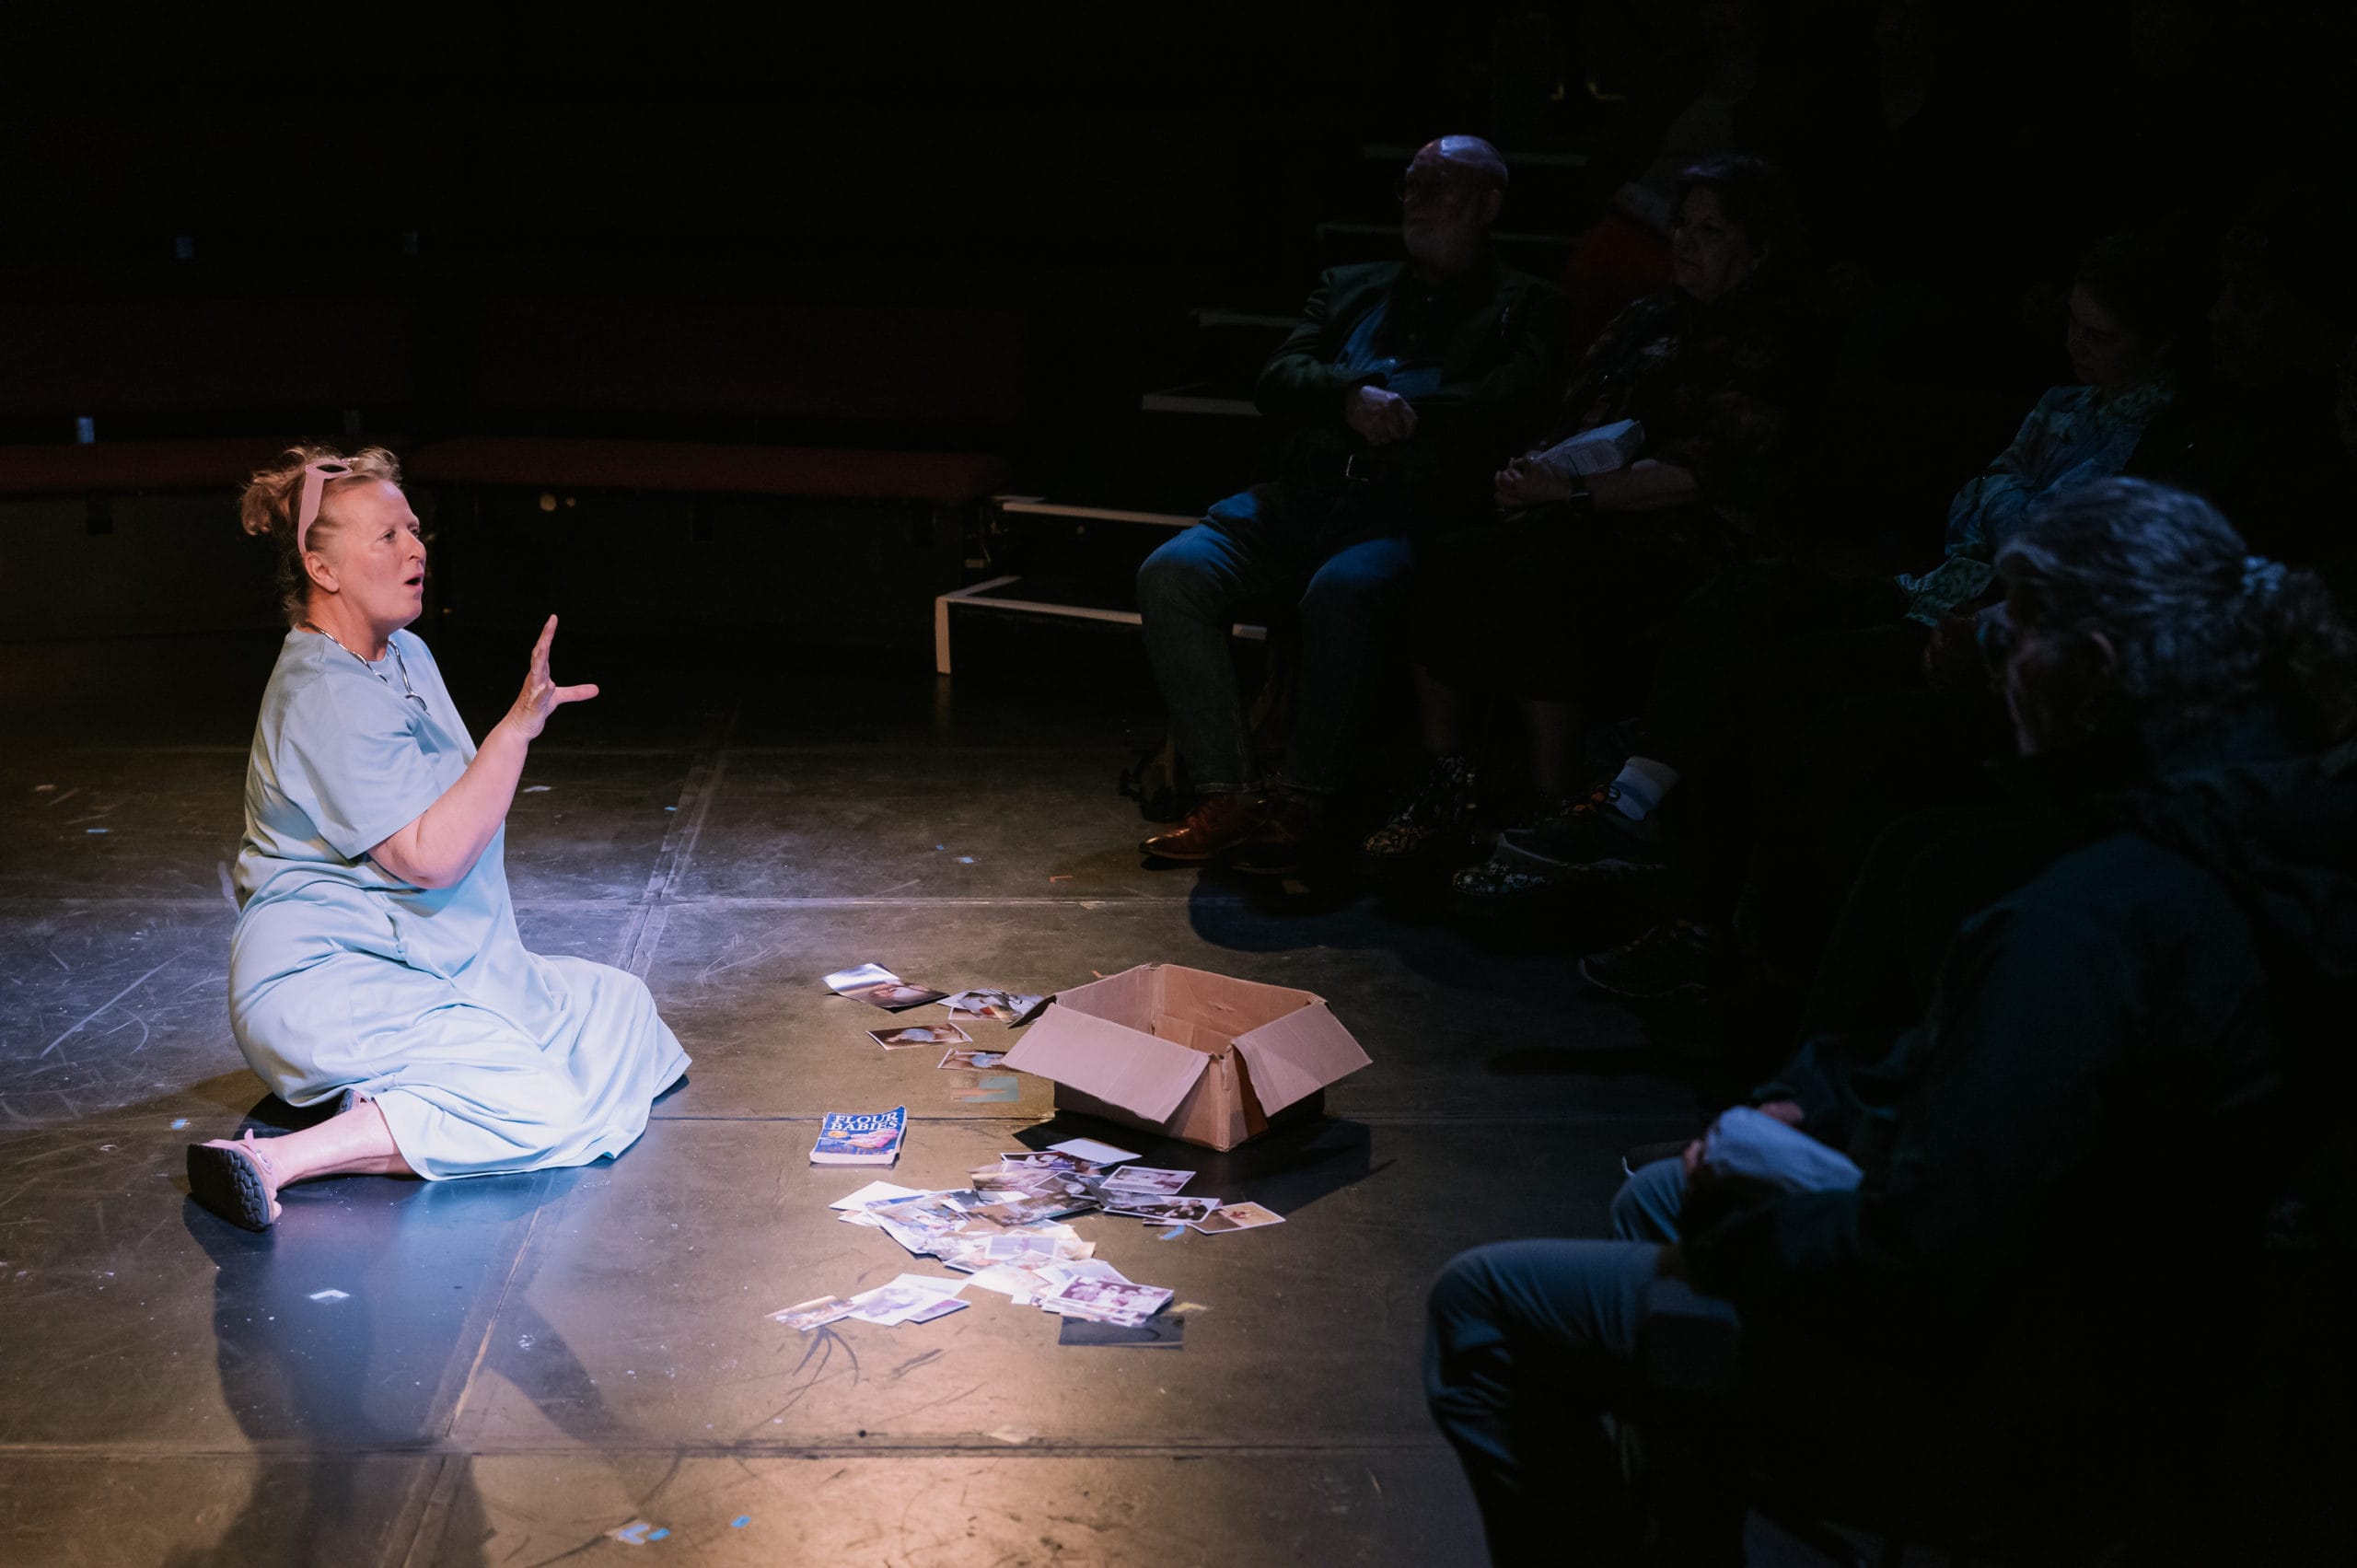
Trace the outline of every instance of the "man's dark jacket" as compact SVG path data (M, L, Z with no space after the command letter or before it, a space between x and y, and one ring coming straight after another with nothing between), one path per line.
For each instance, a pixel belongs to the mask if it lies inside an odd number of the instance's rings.
M1278 479L1325 488L1342 487L1347 459L1363 456L1381 470L1384 483L1406 483L1453 506L1477 502L1486 494L1488 477L1523 449L1544 422L1558 393L1566 315L1561 293L1538 278L1500 266L1492 259L1463 278L1427 286L1405 262L1352 264L1328 270L1304 308L1304 318L1263 367L1255 399L1263 414L1283 428ZM1411 438L1374 449L1348 427L1343 395L1353 387L1387 381L1382 369L1344 361L1353 332L1377 310L1385 314L1374 342L1384 356L1437 362L1440 385L1409 396L1419 423Z
M2287 1144L2285 1080L2313 1082L2313 1048L2346 1036L2346 1019L2320 1015L2357 971L2357 745L2318 756L2290 755L2271 714L2256 712L2167 738L2142 785L2088 804L2113 824L2024 888L1968 921L1951 947L1929 1015L1871 1065L1845 1062L1829 1040L1805 1048L1759 1096L1799 1099L1811 1134L1847 1151L1865 1173L1857 1191L1785 1195L1689 1237L1687 1260L1697 1286L1737 1303L1748 1324L1807 1323L1872 1355L1961 1366L2046 1308L2073 1281L2115 1301L2119 1322L2164 1299L2186 1305L2258 1237L2258 1216Z

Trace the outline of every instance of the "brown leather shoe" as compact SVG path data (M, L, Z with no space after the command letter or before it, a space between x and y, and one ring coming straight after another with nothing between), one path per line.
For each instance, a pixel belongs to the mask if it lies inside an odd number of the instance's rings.
M1209 796L1195 807L1178 825L1144 840L1139 847L1145 855L1175 862L1193 863L1209 861L1263 830L1256 796L1239 794L1224 794Z
M1255 813L1259 828L1228 857L1227 865L1237 872L1257 875L1288 875L1297 871L1316 851L1322 833L1322 811L1318 804L1302 796L1280 793L1261 799Z

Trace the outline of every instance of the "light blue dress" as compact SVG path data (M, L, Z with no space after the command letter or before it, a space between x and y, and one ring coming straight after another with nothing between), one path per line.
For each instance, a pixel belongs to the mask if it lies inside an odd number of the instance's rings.
M289 633L265 692L250 753L237 886L241 912L232 940L229 993L234 1036L251 1068L286 1102L308 1107L352 1090L378 1102L406 1163L429 1179L574 1165L625 1150L644 1129L652 1102L690 1063L638 978L581 958L537 956L521 946L504 870L504 826L463 880L443 890L415 889L366 857L367 851L418 817L459 778L476 750L424 643L397 631L385 659L370 666L316 632ZM418 695L404 695L402 664Z

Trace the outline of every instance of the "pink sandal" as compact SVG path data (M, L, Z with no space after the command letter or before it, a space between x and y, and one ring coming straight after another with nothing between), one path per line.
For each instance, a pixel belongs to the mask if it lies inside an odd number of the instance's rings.
M206 1208L240 1227L260 1233L273 1224L270 1178L275 1177L275 1167L256 1145L250 1129L241 1143L192 1144L187 1148L187 1166L191 1196Z

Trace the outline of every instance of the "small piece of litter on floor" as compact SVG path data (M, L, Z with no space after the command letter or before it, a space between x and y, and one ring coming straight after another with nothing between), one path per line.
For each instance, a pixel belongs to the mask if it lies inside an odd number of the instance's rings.
M1073 877L1070 873L1061 875L1051 875L1047 878L1052 883L1072 880Z
M937 842L933 848L935 852L941 852L946 849L946 845Z
M660 1529L648 1521L635 1518L624 1525L605 1532L608 1537L627 1544L635 1545L645 1544L650 1540L662 1539L669 1533L667 1529Z
M1164 1316L1177 1316L1193 1312L1205 1311L1211 1309L1205 1305L1190 1301L1178 1303L1165 1309Z
M741 1516L731 1521L730 1528L743 1528L751 1522L751 1516Z
M309 1295L308 1299L317 1302L331 1302L348 1298L348 1294L339 1289L328 1288Z
M103 828L86 829L86 834L94 835L101 835L106 834L110 830Z
M663 808L668 812L676 812L678 808L676 806L668 806Z
M518 793L546 793L551 791L552 786L541 784L524 786Z
M99 1144L99 1152L114 1152L118 1145L111 1144Z
M180 1130L184 1129L190 1125L190 1119L184 1117L173 1120L169 1125L171 1130Z
M1020 1446L1029 1441L1033 1434L1024 1430L1004 1427L983 1434L983 1435L1012 1446Z
M1165 1241L1182 1238L1188 1232L1188 1227L1182 1225L1173 1226L1160 1235L1158 1239Z
M970 855L962 855L958 857L958 863L963 865L975 865L975 858Z
M56 786L52 784L44 784L34 786L34 792L38 793L53 791Z

